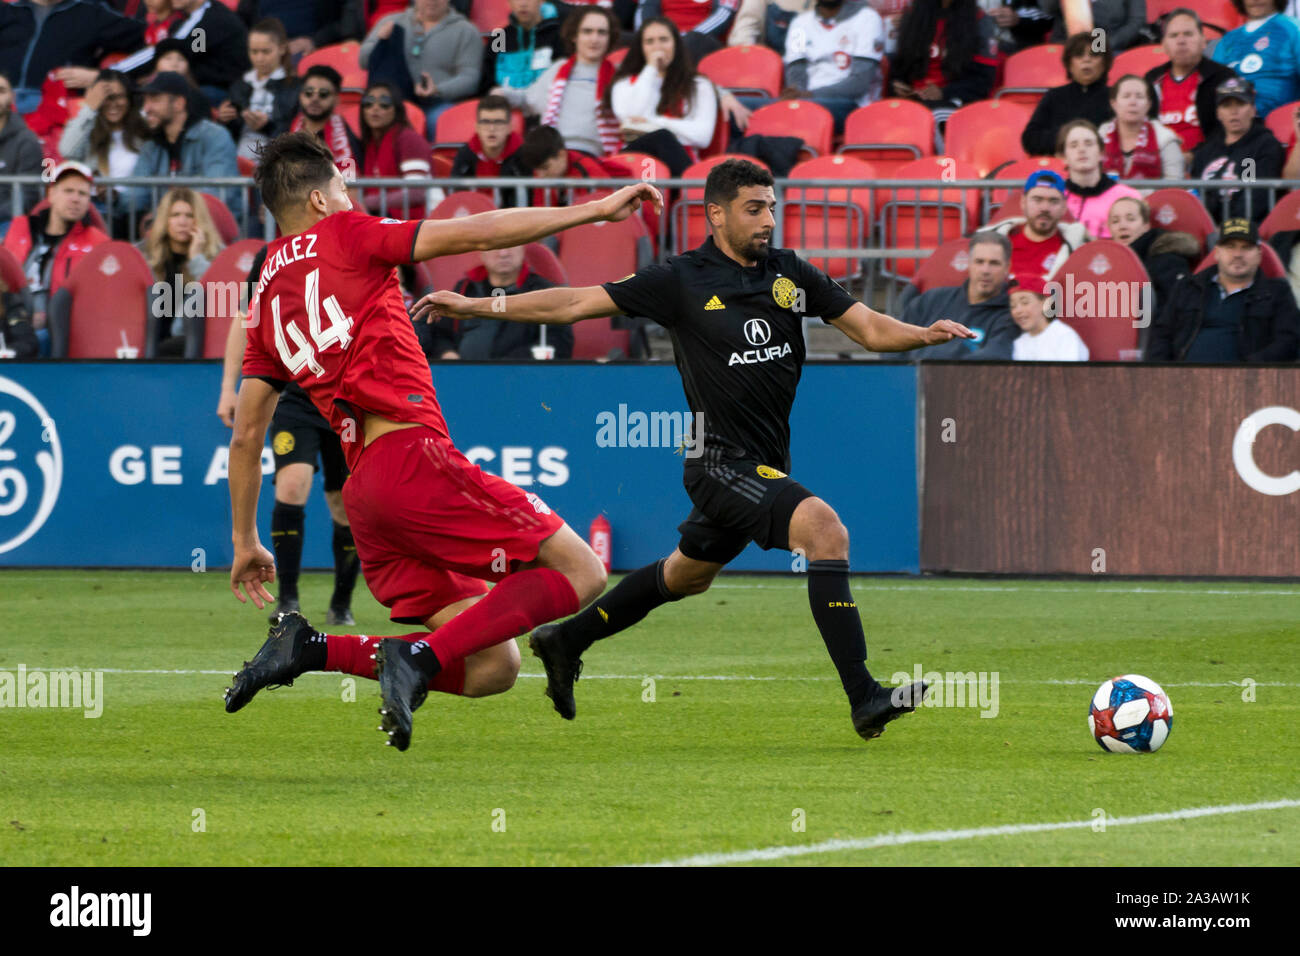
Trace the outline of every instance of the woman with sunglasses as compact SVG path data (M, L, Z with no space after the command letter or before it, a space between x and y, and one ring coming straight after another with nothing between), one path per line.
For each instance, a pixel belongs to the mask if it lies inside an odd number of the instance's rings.
M404 105L395 86L388 83L369 83L361 102L362 178L400 178L427 181L431 176L429 143L409 125ZM424 189L402 189L371 187L364 190L363 199L367 211L408 220L423 218L427 202L435 201L442 190L430 190L427 198Z

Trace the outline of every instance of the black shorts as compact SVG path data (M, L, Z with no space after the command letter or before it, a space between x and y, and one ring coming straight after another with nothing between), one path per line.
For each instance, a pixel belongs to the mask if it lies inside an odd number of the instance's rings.
M309 414L290 403L282 401L277 407L271 423L271 444L277 472L288 465L298 463L312 464L314 472L324 469L324 490L328 492L340 490L349 473L340 440L315 409L311 409Z
M765 550L778 549L789 550L789 522L799 503L813 496L810 491L781 471L752 459L720 459L708 464L691 464L686 469L684 484L695 507L678 529L681 537L678 549L687 557L699 561L726 564L735 559L752 540Z

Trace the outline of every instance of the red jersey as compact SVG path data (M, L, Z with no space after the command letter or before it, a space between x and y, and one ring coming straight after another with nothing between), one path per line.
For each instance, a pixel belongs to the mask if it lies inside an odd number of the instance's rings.
M1175 132L1182 141L1184 151L1191 151L1202 142L1204 137L1197 113L1196 96L1201 76L1199 72L1193 71L1181 80L1175 80L1170 69L1162 75L1155 86L1159 107L1158 119Z
M707 20L717 19L717 24L710 23L710 27L720 24L729 15L738 9L740 0L664 0L661 5L661 15L672 21L683 35Z
M302 233L280 238L270 243L250 310L252 322L247 331L243 376L299 383L341 439L349 469L355 469L364 444L363 415L371 413L394 421L420 423L450 440L433 388L429 366L404 305L395 266L411 262L415 239L421 222L374 218L354 210L332 214Z
M927 73L925 77L915 88L919 89L932 85L942 88L947 83L942 67L943 58L946 52L946 33L947 19L936 19L934 37L930 47Z
M1058 232L1043 241L1032 241L1025 233L1023 225L1018 225L1011 230L1008 236L1012 246L1011 265L1011 274L1016 277L1029 275L1043 277L1050 272L1064 246L1064 241Z

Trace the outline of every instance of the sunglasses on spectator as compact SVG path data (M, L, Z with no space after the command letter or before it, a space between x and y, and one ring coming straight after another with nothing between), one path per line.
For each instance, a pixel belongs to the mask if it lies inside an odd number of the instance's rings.
M324 100L333 97L336 93L331 89L312 89L304 88L302 92L302 96L309 99L319 99Z
M366 97L361 100L361 105L366 108L376 106L387 108L392 108L394 104L392 98L385 96L379 97Z

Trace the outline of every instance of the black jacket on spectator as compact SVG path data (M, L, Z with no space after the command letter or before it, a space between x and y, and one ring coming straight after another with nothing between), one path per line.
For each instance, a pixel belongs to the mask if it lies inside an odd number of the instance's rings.
M1224 131L1220 127L1213 138L1207 138L1193 153L1191 169L1188 178L1211 180L1238 180L1243 178L1244 161L1254 160L1253 178L1257 180L1280 178L1285 159L1285 149L1260 118L1256 117L1251 127L1242 138L1230 146L1226 144ZM1246 194L1251 193L1250 218L1259 224L1269 213L1268 190L1263 188L1229 190L1228 213L1224 215L1223 190L1209 189L1203 191L1202 201L1217 223L1229 218L1246 217Z
M981 334L980 340L954 339L949 342L914 350L910 355L913 360L936 359L1011 360L1013 342L1021 332L1010 316L1009 295L1004 289L986 301L973 305L968 302L968 281L958 286L933 288L906 301L902 321L926 328L941 319L952 319Z
M198 86L209 86L228 89L252 67L247 52L248 30L237 15L219 0L212 0L194 29L205 31L205 52L193 52L190 57L192 77Z
M10 292L0 293L0 333L3 337L5 348L15 353L14 357L18 359L31 359L37 357L39 348L38 340L31 322L31 314L21 292Z
M1197 114L1204 138L1209 139L1220 131L1220 126L1217 116L1217 108L1215 90L1221 82L1237 75L1232 68L1204 56L1195 71L1200 74L1195 103ZM1144 76L1156 89L1160 79L1172 69L1171 64L1164 64L1148 71Z
M298 110L298 96L300 80L297 76L287 76L281 79L268 81L267 88L271 91L273 98L269 123L259 131L272 138L289 130L290 125ZM251 105L252 85L242 77L229 88L229 99L234 108L241 113ZM226 126L237 144L244 126L242 118L238 116Z
M36 19L31 0L18 0L12 3L0 3L0 72L6 75L14 87L41 88L48 71L65 66L97 67L101 58L110 52L132 52L143 46L144 23L123 16L97 0L65 0L52 7L37 36Z
M1185 232L1152 228L1131 243L1130 248L1141 260L1153 284L1155 306L1157 310L1169 297L1177 282L1192 273L1199 260L1199 245L1195 237Z
M16 111L11 111L4 126L0 131L0 175L36 175L42 172L43 148L40 140ZM42 190L39 184L22 186L22 209L30 209L41 200ZM11 187L7 186L0 190L0 222L11 220Z
M262 19L272 17L280 18L291 38L308 34L317 48L350 40L361 40L366 32L363 0L272 0L240 0L237 9L238 15L248 29ZM294 17L285 15L285 8L305 9L314 13L314 30L306 33L298 31L298 22Z
M539 344L540 329L538 325L491 319L475 319L455 320L441 317L422 333L418 323L416 329L426 353L433 360L449 349L456 351L464 360L511 359L532 361L532 346ZM454 291L469 297L488 297L493 295L493 287L488 278L486 268L480 265L457 284ZM555 347L555 358L567 359L573 355L573 332L569 325L552 325L547 327L547 344ZM555 287L554 283L529 271L525 264L521 269L519 284L504 290L507 295Z
M1239 354L1248 362L1287 362L1296 360L1300 337L1300 314L1287 280L1257 274L1254 284L1238 294L1246 296L1238 341ZM1144 358L1151 361L1182 361L1187 354L1203 324L1206 292L1218 270L1217 265L1185 278L1176 284L1167 302L1159 309L1152 327Z
M1112 117L1108 94L1107 80L1103 77L1086 88L1073 81L1061 86L1049 89L1035 109L1021 136L1023 149L1031 156L1055 156L1057 133L1064 124L1075 119L1086 119L1098 126Z

